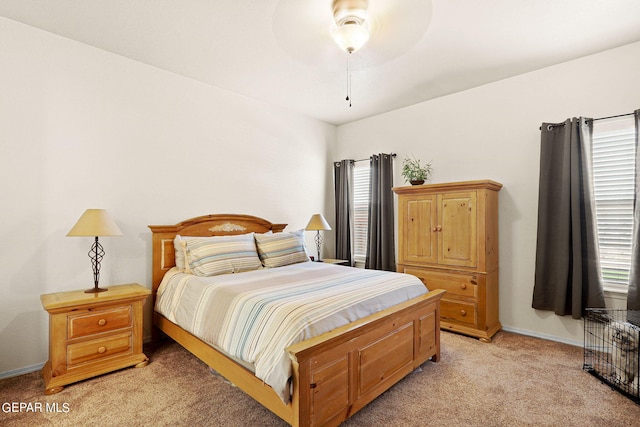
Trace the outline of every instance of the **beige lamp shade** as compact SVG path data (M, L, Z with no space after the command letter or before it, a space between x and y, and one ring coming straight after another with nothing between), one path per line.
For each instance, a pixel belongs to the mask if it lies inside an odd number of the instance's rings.
M68 233L67 236L73 237L92 236L122 236L122 232L106 210L102 209L87 209L73 227Z
M313 230L331 230L331 228L325 219L321 214L314 214L311 218L309 222L306 227L306 230L310 231Z

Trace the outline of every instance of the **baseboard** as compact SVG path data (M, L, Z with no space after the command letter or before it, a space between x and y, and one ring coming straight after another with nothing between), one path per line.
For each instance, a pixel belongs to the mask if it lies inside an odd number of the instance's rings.
M0 373L0 379L10 378L30 373L41 370L45 364L43 363L39 364L33 365L13 370Z
M571 340L551 335L544 334L531 331L517 328L509 327L503 325L502 330L528 336L558 342L570 345L579 347L583 347L584 342L580 341Z
M583 347L583 342L579 342L577 341L564 339L554 336L511 327L503 326L502 330L523 335L559 342L579 347ZM33 365L13 370L0 373L0 379L10 378L30 373L41 370L45 363ZM151 341L151 337L147 336L144 340L146 344Z

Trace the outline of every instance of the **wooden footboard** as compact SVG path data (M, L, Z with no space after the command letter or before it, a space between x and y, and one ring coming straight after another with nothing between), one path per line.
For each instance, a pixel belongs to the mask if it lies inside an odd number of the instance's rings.
M430 358L438 362L440 355L439 306L443 291L438 290L383 311L325 334L294 345L288 348L294 367L294 390L293 395L294 425L305 426L315 426L322 425L337 426Z
M154 325L275 414L293 426L337 426L427 360L438 361L440 357L440 300L445 291L436 290L316 337L287 347L293 366L291 402L286 403L268 386L247 369L159 314L154 312ZM173 240L176 235L199 236L238 234L253 232L282 231L286 224L273 224L263 219L246 215L225 215L196 217L171 226L149 226L153 234L152 288L155 304L155 295L165 272L175 265Z

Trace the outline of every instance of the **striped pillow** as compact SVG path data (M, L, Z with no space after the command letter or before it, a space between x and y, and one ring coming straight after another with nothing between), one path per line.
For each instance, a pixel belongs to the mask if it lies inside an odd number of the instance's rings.
M205 238L199 237L191 237L181 236L180 243L185 250L185 272L200 276L210 276L254 270L263 267L256 251L254 233L240 235L224 236L214 236Z
M304 230L300 230L295 232L281 232L268 235L262 235L256 234L255 238L260 259L265 267L278 267L296 263L310 261L309 257L306 251L304 239Z

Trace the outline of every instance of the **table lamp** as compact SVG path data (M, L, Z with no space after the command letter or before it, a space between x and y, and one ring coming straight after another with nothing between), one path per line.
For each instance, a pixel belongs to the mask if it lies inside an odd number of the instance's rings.
M316 244L317 252L317 257L316 261L321 262L320 255L322 242L322 238L319 232L321 230L331 230L331 228L325 219L321 214L314 214L307 225L305 230L312 231L317 231L316 235L314 239Z
M117 225L112 219L106 210L102 209L87 209L66 236L73 237L83 237L94 236L95 240L88 254L91 260L93 270L94 282L94 287L85 291L87 293L95 293L107 291L108 289L98 287L101 262L105 254L104 250L98 239L99 236L122 236L122 233Z

